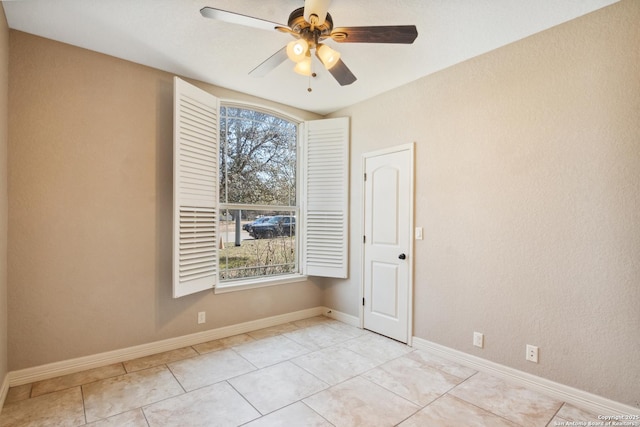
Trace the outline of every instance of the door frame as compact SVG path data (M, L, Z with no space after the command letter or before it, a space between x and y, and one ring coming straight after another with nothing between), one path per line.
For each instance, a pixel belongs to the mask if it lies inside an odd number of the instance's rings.
M407 345L412 346L413 330L414 271L414 256L415 234L414 222L415 200L415 142L413 142L362 154L362 166L361 178L362 182L361 217L361 236L365 236L365 226L366 204L365 198L366 190L366 183L364 177L367 159L384 155L405 151L409 151L410 155L410 190L409 199L410 203L409 216L410 243L408 249L407 259L408 263L408 277L409 283L407 311ZM364 310L362 302L365 292L365 265L364 242L362 237L360 237L362 247L361 256L361 285L359 291L359 318L360 328L364 329Z

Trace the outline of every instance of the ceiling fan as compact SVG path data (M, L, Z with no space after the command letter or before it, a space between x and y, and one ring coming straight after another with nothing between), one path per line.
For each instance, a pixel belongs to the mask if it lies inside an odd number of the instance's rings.
M290 14L287 26L245 15L205 6L199 12L204 17L266 30L275 30L292 35L296 38L248 73L256 78L264 76L288 58L296 63L294 71L303 75L312 75L311 51L315 51L315 55L341 86L349 85L356 81L356 77L340 58L340 53L323 43L327 38L339 43L383 43L412 44L418 34L415 25L375 26L343 27L334 28L332 16L327 11L332 0L305 0L304 7L296 9Z

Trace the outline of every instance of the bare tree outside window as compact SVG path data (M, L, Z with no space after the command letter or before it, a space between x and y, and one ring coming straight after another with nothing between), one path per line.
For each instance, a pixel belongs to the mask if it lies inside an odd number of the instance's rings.
M297 124L276 116L256 110L226 106L220 108L220 200L223 211L220 225L223 238L219 257L221 279L226 280L266 276L296 272L298 268L295 220L298 209L296 199L297 152Z

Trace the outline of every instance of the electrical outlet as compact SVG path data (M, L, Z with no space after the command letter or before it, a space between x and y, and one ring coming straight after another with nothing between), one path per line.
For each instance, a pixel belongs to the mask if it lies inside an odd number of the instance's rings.
M526 360L536 363L538 363L538 347L536 346L530 345L526 345Z
M206 312L202 311L204 312L198 312L198 324L204 324L206 321Z
M473 345L477 347L483 348L484 341L484 337L482 333L478 332L474 332L473 337Z

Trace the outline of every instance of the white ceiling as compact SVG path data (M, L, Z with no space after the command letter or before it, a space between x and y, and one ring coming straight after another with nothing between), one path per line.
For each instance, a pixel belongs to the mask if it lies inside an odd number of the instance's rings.
M2 2L11 28L67 43L213 84L322 114L326 114L374 96L460 62L554 26L618 1L617 0L333 0L329 10L335 26L392 25L415 24L419 35L413 45L349 44L328 43L341 52L343 61L359 79L353 85L341 87L325 69L314 59L318 76L311 82L312 92L306 91L310 80L293 72L293 63L286 61L265 77L257 78L247 75L251 70L290 41L292 36L274 31L267 31L203 18L198 11L206 5L283 24L287 23L289 13L304 4L302 0L16 0Z

